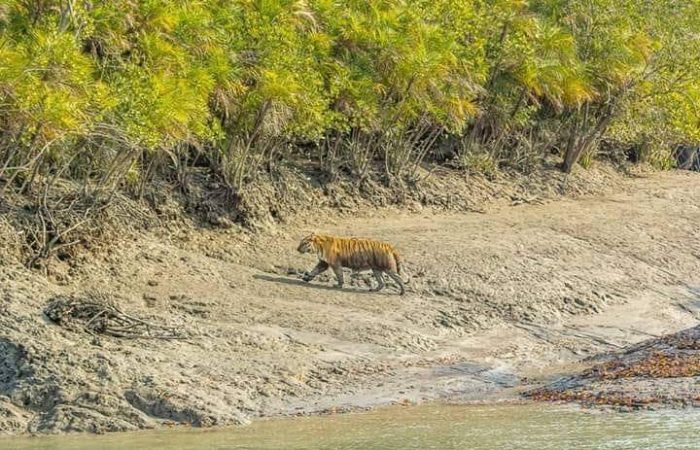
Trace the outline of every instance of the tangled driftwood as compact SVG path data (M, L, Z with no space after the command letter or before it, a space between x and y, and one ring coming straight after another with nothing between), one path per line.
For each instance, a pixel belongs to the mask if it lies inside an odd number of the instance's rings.
M94 295L89 298L79 298L59 296L51 300L43 312L52 322L72 330L83 330L94 335L102 334L122 338L137 339L141 338L160 339L185 339L189 337L185 332L176 328L153 323L123 312L113 301L103 295Z

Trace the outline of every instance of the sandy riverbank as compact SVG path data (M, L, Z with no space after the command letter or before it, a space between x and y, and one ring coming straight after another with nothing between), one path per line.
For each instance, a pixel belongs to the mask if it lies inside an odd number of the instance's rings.
M66 266L54 266L51 278L6 261L0 268L2 296L0 300L0 429L3 433L128 430L181 422L202 426L242 423L259 416L305 414L428 399L485 400L512 398L525 389L591 364L585 358L696 325L700 314L697 289L700 277L700 175L683 171L621 180L612 192L582 198L526 202L513 207L498 203L481 214L385 209L338 218L327 212L256 234L210 230L154 231L117 240L107 251L86 255ZM368 293L364 273L340 292L329 275L306 285L298 275L314 265L314 258L294 252L298 238L312 229L342 235L360 235L390 240L402 250L411 279L407 295L399 297L391 286L381 293ZM114 301L124 313L182 331L186 340L136 339L96 336L52 323L42 312L55 298L93 299L96 295Z

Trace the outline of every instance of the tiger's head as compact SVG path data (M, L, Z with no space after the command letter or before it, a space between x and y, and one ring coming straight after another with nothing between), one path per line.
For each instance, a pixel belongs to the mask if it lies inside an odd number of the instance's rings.
M316 235L315 233L312 233L306 236L301 240L299 245L297 249L299 253L312 253L316 251L315 241Z

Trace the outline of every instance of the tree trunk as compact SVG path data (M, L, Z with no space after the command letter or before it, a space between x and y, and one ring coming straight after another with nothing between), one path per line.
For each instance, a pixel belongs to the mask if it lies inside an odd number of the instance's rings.
M571 136L564 160L561 166L562 171L569 174L573 168L585 151L589 150L596 140L604 134L613 118L614 114L614 108L611 104L603 111L601 116L593 130L581 137ZM573 133L576 133L576 127L574 127Z

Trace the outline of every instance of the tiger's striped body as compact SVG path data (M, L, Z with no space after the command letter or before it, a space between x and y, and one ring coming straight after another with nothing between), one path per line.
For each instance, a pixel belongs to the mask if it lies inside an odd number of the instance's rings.
M331 267L335 274L338 282L338 287L342 288L344 282L342 268L346 267L356 271L371 269L379 285L371 290L378 291L385 287L382 273L387 273L399 286L401 295L405 293L404 283L399 275L401 271L401 257L391 244L368 239L354 238L344 238L313 234L302 239L297 249L301 253L316 253L320 261L315 268L304 276L304 281L310 281L316 276Z

